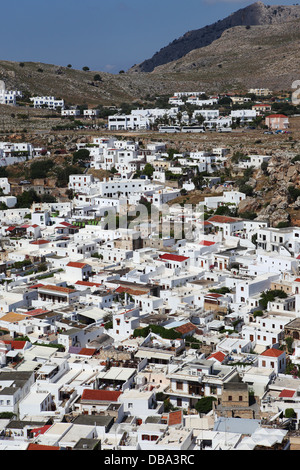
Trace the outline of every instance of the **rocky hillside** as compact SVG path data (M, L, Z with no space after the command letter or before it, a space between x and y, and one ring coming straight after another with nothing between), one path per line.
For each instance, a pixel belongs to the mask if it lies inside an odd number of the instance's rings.
M261 87L268 87L274 91L291 89L292 82L299 79L300 52L299 48L300 36L300 18L287 24L251 26L250 30L243 26L239 26L226 30L219 39L206 47L192 51L181 59L158 67L151 74L152 76L165 74L170 77L175 74L197 77L204 83L205 90L208 88L218 91L235 88L247 89L254 86Z
M224 19L199 29L188 32L157 52L153 57L142 62L141 64L133 66L130 70L132 72L151 72L157 67L180 59L193 50L208 46L221 37L224 32L236 26L242 26L249 27L257 25L281 25L300 18L300 5L284 6L276 6L265 5L261 2L256 2L233 13Z
M171 95L175 90L198 89L203 86L199 76L185 74L167 75L163 73L158 73L154 75L140 73L134 74L124 73L116 75L98 71L84 71L52 64L29 62L21 63L9 61L0 61L0 80L4 80L7 89L17 89L35 95L49 95L62 98L70 105L85 104L92 107L100 104L105 106L118 105L124 102L144 101L148 94L152 97L164 95Z

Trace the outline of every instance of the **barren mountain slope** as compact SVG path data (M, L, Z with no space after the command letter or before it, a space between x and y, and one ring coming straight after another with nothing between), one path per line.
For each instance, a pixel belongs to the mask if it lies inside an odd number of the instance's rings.
M238 10L227 17L207 26L188 32L154 54L152 58L146 60L139 64L132 67L129 72L150 72L159 66L179 59L195 49L206 47L220 37L224 31L236 26L242 26L278 24L283 24L296 19L300 17L300 5L294 5L289 6L281 5L265 5L261 2L257 2Z
M202 82L210 83L211 88L219 89L235 85L239 87L246 88L253 86L267 86L275 90L286 89L291 89L292 82L300 78L299 72L300 58L300 20L296 20L287 24L260 26L251 26L250 30L241 25L225 31L220 38L209 46L191 52L179 60L157 67L152 74L163 74L182 73L201 77Z

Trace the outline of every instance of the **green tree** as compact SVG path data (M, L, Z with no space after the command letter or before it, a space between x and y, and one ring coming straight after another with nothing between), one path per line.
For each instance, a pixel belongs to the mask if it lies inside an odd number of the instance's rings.
M41 201L45 203L53 203L57 202L56 198L53 195L49 194L43 194L41 197Z
M239 187L239 191L243 193L247 196L249 196L249 197L253 195L253 190L252 186L248 185L250 184L242 183Z
M289 195L292 203L293 202L300 196L300 189L295 187L296 186L290 185L288 188Z
M296 416L296 414L293 408L286 408L285 411L285 417L288 418L295 418Z
M209 397L204 397L198 400L198 401L195 406L195 408L199 414L202 413L206 414L211 411L213 406L213 402L216 401L216 398L211 396L207 396Z
M146 164L142 173L144 174L142 175L145 175L149 177L152 177L154 171L154 167L149 163L146 163Z
M88 161L90 158L90 151L87 149L81 149L73 153L73 164L77 163L81 161Z
M56 183L58 187L67 187L69 182L69 176L73 174L82 174L83 170L82 168L81 168L77 165L68 165L64 166L59 166L55 168L56 179L57 179Z
M274 290L269 290L265 292L262 293L260 297L260 305L265 309L266 309L269 302L273 302L276 298L287 298L287 296L288 296L286 292L278 289L272 289Z
M268 163L267 161L263 161L261 164L261 169L265 176L266 175L267 177L268 173Z
M40 198L37 194L35 190L31 188L27 191L25 191L21 194L17 196L17 201L16 208L30 208L33 202L40 202Z
M45 178L47 177L49 172L54 166L54 162L51 158L44 160L38 160L33 162L30 166L30 178L35 179L41 178Z

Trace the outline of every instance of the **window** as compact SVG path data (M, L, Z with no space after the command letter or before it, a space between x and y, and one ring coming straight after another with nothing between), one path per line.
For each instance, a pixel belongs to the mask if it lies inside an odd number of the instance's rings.
M176 389L179 390L183 390L183 383L181 382L176 382Z

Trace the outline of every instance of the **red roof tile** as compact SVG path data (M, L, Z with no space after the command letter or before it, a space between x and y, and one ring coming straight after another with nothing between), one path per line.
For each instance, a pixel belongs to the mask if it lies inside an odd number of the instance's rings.
M223 297L223 294L217 293L208 293L210 294L206 294L205 297L213 297L217 298L219 297Z
M190 332L198 330L197 329L197 327L190 322L187 323L175 328L176 331L182 334L185 334Z
M57 450L61 449L57 446L51 446L36 444L32 443L28 445L27 450L47 450L45 451L52 450Z
M279 397L286 398L292 398L295 394L295 390L290 390L284 389L284 391L283 389L279 395Z
M7 340L3 340L3 343L6 344L10 344L13 350L14 348L16 350L20 349L20 350L24 349L25 345L26 345L26 341L21 341Z
M222 363L226 356L225 354L220 351L218 351L210 355L207 359L216 359L221 363Z
M242 219L239 219L225 216L217 215L216 215L209 218L210 223L211 222L222 223L232 223Z
M280 355L284 354L284 351L278 350L280 349L270 348L272 349L268 349L262 353L261 354L262 356L277 357L282 356Z
M287 116L282 114L271 114L273 115L268 115L267 118L287 118Z
M81 269L85 267L87 265L86 263L74 262L70 262L65 266L76 268L81 268Z
M39 239L40 240L36 240L32 242L29 242L34 245L41 245L50 243L50 241L49 240Z
M101 287L102 285L103 284L93 282L85 281L83 281L79 280L78 282L77 280L75 284L81 285L89 287Z
M45 425L45 426L37 428L31 429L31 432L37 436L45 433L51 426L52 425Z
M215 244L215 242L206 240L202 240L199 244L205 246L210 246Z
M89 356L91 357L92 356L97 352L97 349L91 348L82 348L79 352L78 354L80 355Z
M102 390L88 389L84 389L81 398L83 400L103 401L112 402L117 402L119 397L119 396L123 393L118 391Z
M173 254L171 254L165 253L164 255L160 255L160 259L168 261L173 261L182 262L190 258L187 257Z
M75 291L76 290L65 287L54 285L45 285L40 288L45 289L47 289L46 290L62 292L68 293L75 292Z
M36 308L38 309L31 310L26 312L26 315L35 316L35 315L39 315L45 313L46 313L49 311L41 308Z

